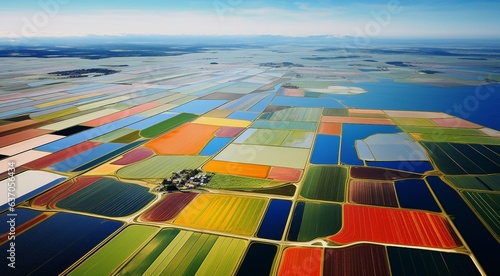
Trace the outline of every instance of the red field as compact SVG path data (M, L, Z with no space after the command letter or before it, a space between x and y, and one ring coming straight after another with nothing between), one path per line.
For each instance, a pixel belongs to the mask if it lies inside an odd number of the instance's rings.
M429 247L440 248L455 248L462 245L459 239L451 226L445 218L439 215L424 212L385 208L350 205L346 204L344 207L344 221L342 230L337 234L329 237L328 239L339 244L347 244L362 241L367 241L394 244Z
M160 202L156 204L149 210L141 216L141 220L152 222L168 221L175 218L197 195L196 193L174 193L166 196Z
M128 165L145 159L155 154L154 153L153 151L147 148L137 148L123 155L123 157L111 163L113 165Z
M300 179L302 174L302 170L298 169L289 168L277 167L271 167L269 174L267 178L280 181L294 182L298 182Z
M45 193L37 197L32 201L31 205L35 207L41 207L56 208L55 205L58 201L86 187L92 184L103 177L79 177L74 180L68 181Z
M421 179L422 175L394 170L377 168L365 167L351 167L350 174L352 178L367 179L388 180L411 179Z
M30 129L18 132L8 135L2 136L0 142L0 148L26 140L40 136L46 134L47 134L51 131L36 129Z
M215 134L216 137L231 138L235 137L242 132L246 128L234 127L223 127L219 129Z
M344 248L332 249L331 248L325 249L324 263L323 270L323 275L391 275L385 247L380 245L362 244Z
M301 275L309 275L307 276L321 275L321 270L323 250L318 248L293 248L288 248L284 251L283 256L279 270L278 275L282 276Z
M394 186L393 182L387 182L364 180L351 180L349 184L349 202L354 203L373 205L381 206L394 207L398 208L398 203Z

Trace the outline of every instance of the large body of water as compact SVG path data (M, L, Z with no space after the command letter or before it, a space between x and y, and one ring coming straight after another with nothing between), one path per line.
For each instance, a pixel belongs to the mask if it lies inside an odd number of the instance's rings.
M500 84L489 84L481 86L470 86L442 87L427 85L402 83L388 82L379 82L375 83L361 83L353 85L369 91L367 93L355 95L327 95L329 97L341 100L346 106L367 109L378 109L443 112L493 129L500 130L500 113L497 108L500 107Z

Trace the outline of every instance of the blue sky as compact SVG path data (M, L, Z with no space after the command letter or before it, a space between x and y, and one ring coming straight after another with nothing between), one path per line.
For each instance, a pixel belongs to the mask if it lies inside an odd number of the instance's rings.
M119 0L35 0L13 1L0 0L2 7L0 14L0 37L34 37L104 35L270 35L300 36L319 35L419 38L500 38L499 1L484 1L446 0L442 1L420 0L353 1L341 0L287 1L283 0L264 1L244 0L227 0L189 1L149 0L141 1Z

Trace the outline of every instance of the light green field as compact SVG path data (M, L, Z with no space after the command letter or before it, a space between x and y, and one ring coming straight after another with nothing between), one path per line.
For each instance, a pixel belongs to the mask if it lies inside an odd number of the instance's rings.
M303 122L317 122L321 116L322 110L321 108L312 108L296 107L288 108L283 110L267 113L262 114L259 119L264 119L274 121L280 121Z
M68 275L109 275L124 261L130 256L157 232L158 228L149 226L135 225L131 225L125 229L96 252L92 255Z
M121 128L106 134L98 137L94 139L92 139L92 141L97 142L107 143L115 140L122 137L130 134L136 131L136 130L129 129L125 128Z
M264 188L268 188L278 186L284 184L285 182L276 181L264 179L237 176L220 174L216 174L211 180L207 186L211 188L228 189L241 189Z
M414 126L408 126L404 125L399 127L406 132L417 133L431 134L436 138L442 136L487 136L485 133L477 129L453 128L432 127Z
M150 158L133 164L120 169L116 173L119 177L131 179L152 178L167 178L174 172L184 169L195 169L201 166L208 158L204 156L154 156Z
M426 133L418 135L417 140L422 141L440 142L459 143L485 144L490 145L500 145L500 139L496 137L480 136L475 136L453 135L451 134L445 135L429 134Z
M274 146L279 146L286 138L289 134L289 131L283 130L261 129L257 129L253 134L244 141L245 144L267 145Z
M188 231L182 231L175 229L164 229L157 235L125 265L118 275L227 275L231 275L235 270L247 246L247 242L243 240L207 234L196 233Z
M391 118L396 125L412 126L416 126L431 127L437 126L431 119L421 118Z
M317 123L315 122L304 122L282 121L276 121L262 120L258 120L253 123L251 127L253 128L266 129L287 129L294 130L315 131L317 128Z
M290 133L280 146L291 147L310 148L312 144L312 142L314 138L314 132L296 131L291 131Z
M213 159L217 160L233 162L257 164L282 167L295 168L303 169L307 162L309 155L309 149L297 148L291 148L256 145L244 145L232 144L227 147Z

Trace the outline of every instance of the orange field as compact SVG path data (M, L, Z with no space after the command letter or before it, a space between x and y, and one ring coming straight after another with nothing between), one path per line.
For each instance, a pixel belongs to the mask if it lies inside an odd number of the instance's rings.
M395 244L440 248L455 248L462 245L450 224L444 217L435 214L418 211L373 207L350 205L346 204L344 207L344 222L342 230L337 234L329 237L328 239L339 244L347 244L359 241L366 241Z
M182 155L194 155L199 153L204 147L214 136L214 133L220 128L217 126L196 124L190 123L181 126L145 144L145 146L154 150L159 154Z
M297 275L308 275L312 276L317 275L321 275L321 271L323 250L318 248L289 248L284 251L283 256L279 270L278 275L282 276Z
M325 123L321 123L319 129L318 133L320 134L335 135L341 135L341 130L342 126L341 123L329 123L323 122Z
M206 164L203 168L205 171L217 173L234 175L250 177L262 178L266 178L271 167L268 166L252 164L237 163L233 162L220 161L212 160Z

